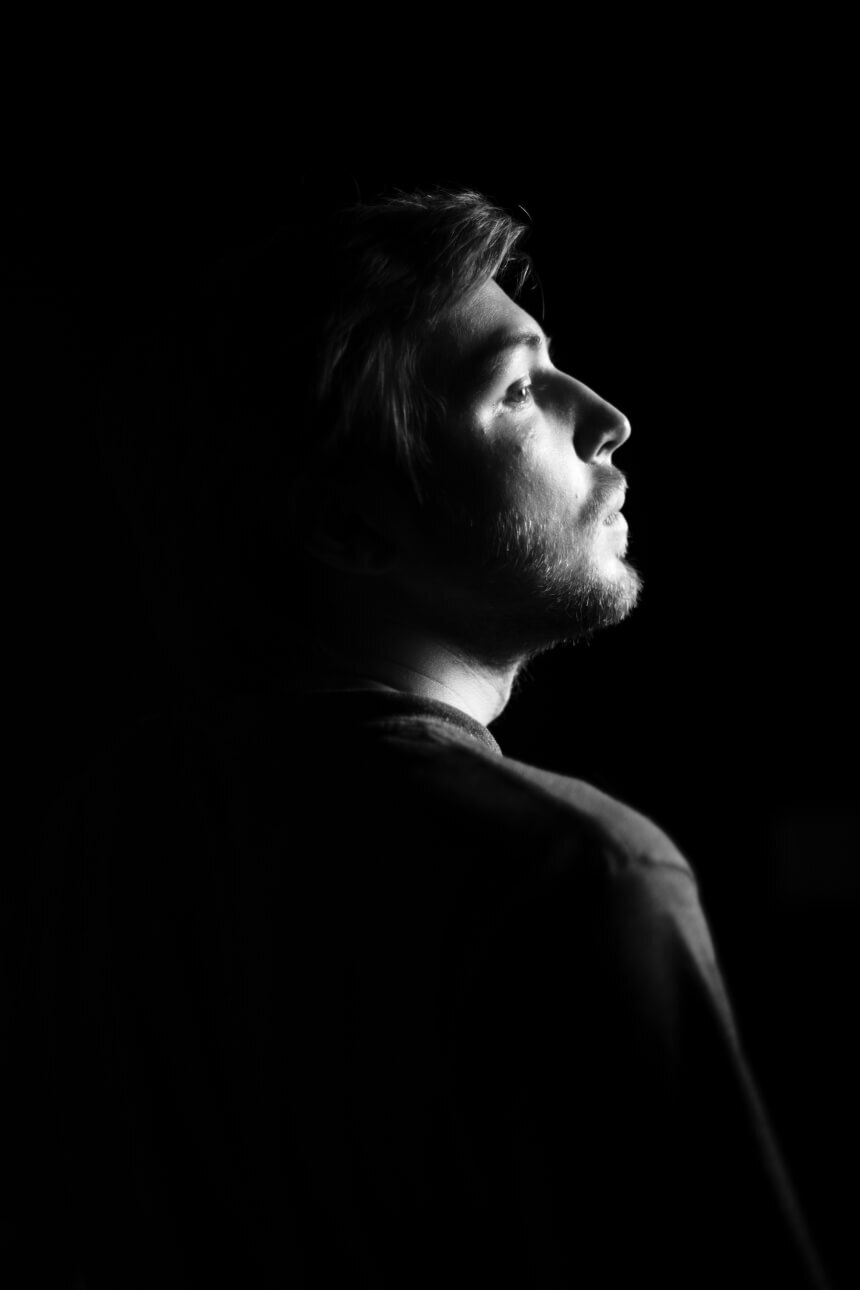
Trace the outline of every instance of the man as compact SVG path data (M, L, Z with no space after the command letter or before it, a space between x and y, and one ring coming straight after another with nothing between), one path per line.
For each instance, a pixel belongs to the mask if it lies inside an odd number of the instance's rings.
M750 1078L688 863L656 825L589 785L507 759L487 728L505 708L522 665L541 651L620 621L635 607L641 580L626 559L625 480L613 457L631 432L624 415L553 363L548 337L516 298L527 271L519 225L476 193L404 193L311 221L213 273L171 340L133 347L105 409L104 448L136 536L162 641L186 684L187 699L133 731L70 791L46 832L45 1021L51 1142L56 1161L50 1200L53 1263L93 1286L269 1285L600 1287L810 1287L824 1284Z

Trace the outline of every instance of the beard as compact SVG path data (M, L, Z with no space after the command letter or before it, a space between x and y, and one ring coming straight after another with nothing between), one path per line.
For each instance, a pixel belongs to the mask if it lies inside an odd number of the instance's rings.
M575 516L532 515L509 505L502 510L458 503L449 496L436 501L434 530L445 559L446 572L460 588L459 604L469 604L469 631L473 644L505 661L532 657L558 644L579 642L626 618L638 601L642 585L640 573L619 554L601 559L602 531L612 496L625 479L617 469L595 466L593 492Z

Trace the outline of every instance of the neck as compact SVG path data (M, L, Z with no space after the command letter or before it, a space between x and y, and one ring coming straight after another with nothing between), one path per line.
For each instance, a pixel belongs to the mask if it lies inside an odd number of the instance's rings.
M389 690L437 700L457 708L485 726L499 717L507 704L520 662L502 665L488 663L448 642L400 631L387 632L382 638L366 639L358 647L352 639L347 647L343 641L328 641L320 646L314 661L299 680L300 690L363 688Z

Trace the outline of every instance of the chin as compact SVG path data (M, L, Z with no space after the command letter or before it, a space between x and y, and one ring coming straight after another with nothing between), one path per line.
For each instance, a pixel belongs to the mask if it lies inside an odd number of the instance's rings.
M619 558L615 563L614 575L610 584L615 591L621 613L621 617L625 617L635 607L642 589L642 579L638 572L631 566Z

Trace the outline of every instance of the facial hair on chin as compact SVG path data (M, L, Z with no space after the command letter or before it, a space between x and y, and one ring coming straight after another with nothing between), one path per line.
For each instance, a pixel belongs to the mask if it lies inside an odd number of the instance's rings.
M593 549L604 512L598 505L591 520L575 534L555 524L510 512L496 519L483 572L488 589L511 625L518 622L538 639L545 637L548 642L581 640L601 628L622 621L635 606L641 587L641 578L634 568L620 558L617 577L602 572Z
M475 607L491 630L544 645L583 638L626 617L636 603L642 583L638 572L620 557L618 575L613 577L601 571L594 550L612 496L626 481L619 469L597 464L592 471L593 488L585 504L570 523L530 514L511 506L495 511L486 503L466 506L447 495L439 498L435 516L437 531L452 575L465 583Z

